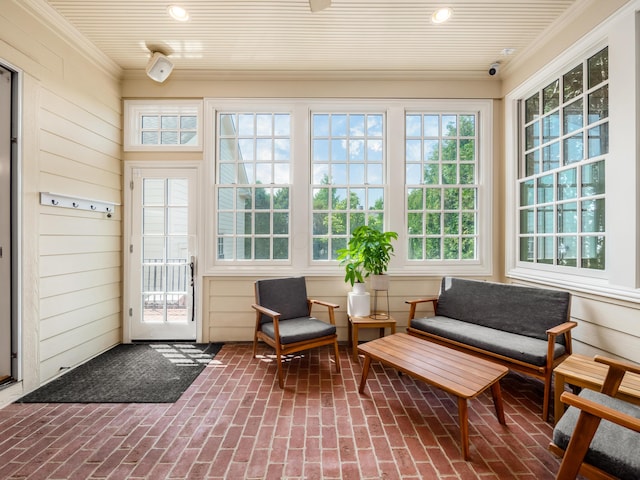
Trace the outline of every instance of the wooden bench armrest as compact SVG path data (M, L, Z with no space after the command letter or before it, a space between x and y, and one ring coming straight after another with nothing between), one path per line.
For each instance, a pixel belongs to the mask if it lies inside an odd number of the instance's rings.
M587 413L614 423L640 433L640 419L587 399L581 397L570 392L563 392L560 398L562 402L568 405L573 406Z
M577 326L577 322L569 321L553 327L547 330L546 332L548 335L552 335L556 336L565 333L569 331Z
M409 321L415 317L416 308L418 304L428 302L432 302L434 310L435 311L438 299L438 296L431 296L433 297L428 297L417 299L405 301L405 303L410 305Z
M546 331L548 338L547 367L546 365L547 372L553 370L554 358L554 347L557 335L565 335L565 349L567 354L572 354L572 348L571 329L577 326L577 322L569 321L551 328Z

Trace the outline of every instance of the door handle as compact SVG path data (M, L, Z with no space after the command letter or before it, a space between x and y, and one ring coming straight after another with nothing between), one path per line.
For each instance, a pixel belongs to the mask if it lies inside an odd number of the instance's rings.
M190 269L190 284L192 292L191 318L191 322L195 321L195 260L195 256L191 256L189 265Z

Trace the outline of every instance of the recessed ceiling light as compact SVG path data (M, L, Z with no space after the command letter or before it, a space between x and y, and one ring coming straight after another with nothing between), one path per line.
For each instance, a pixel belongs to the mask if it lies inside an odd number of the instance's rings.
M453 12L451 8L440 8L433 13L431 19L432 23L436 24L440 24L445 22L451 18Z
M187 21L189 18L189 14L186 9L178 5L170 5L167 9L170 16L174 19L178 21Z
M507 56L514 54L516 50L515 48L505 48L501 50L501 54Z

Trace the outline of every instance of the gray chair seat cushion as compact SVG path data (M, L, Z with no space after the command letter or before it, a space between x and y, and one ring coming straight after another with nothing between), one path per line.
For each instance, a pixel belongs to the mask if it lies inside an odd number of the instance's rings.
M279 321L279 326L280 340L282 344L288 344L320 337L332 335L336 333L336 326L312 317L303 317L299 318L289 319ZM262 331L270 337L275 338L273 322L262 323Z
M548 341L508 332L446 317L436 316L411 320L410 326L417 329L468 345L538 366L544 366L546 362ZM565 353L565 347L557 342L554 346L554 359Z
M622 479L636 480L640 478L640 433L617 425L606 420L602 420L595 435L585 458L586 462ZM574 407L569 407L556 426L553 433L553 442L562 449L566 449L578 418L580 410ZM584 398L609 407L640 419L640 407L589 389L584 389L579 395Z

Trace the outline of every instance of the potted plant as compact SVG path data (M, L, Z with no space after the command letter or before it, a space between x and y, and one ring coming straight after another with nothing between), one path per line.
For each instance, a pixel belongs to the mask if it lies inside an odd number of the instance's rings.
M384 232L368 225L363 225L354 230L346 248L337 251L340 264L345 267L345 282L349 282L354 287L358 284L363 284L365 279L371 276L372 282L371 288L375 290L388 290L388 280L386 276L382 277L382 284L380 278L386 273L394 248L391 241L398 238L398 234L392 231Z
M391 241L398 238L398 233L390 231L384 232L368 225L363 225L354 230L348 243L347 248L338 250L338 259L345 268L345 279L353 286L355 282L362 282L371 275L382 275L386 273L394 248Z

